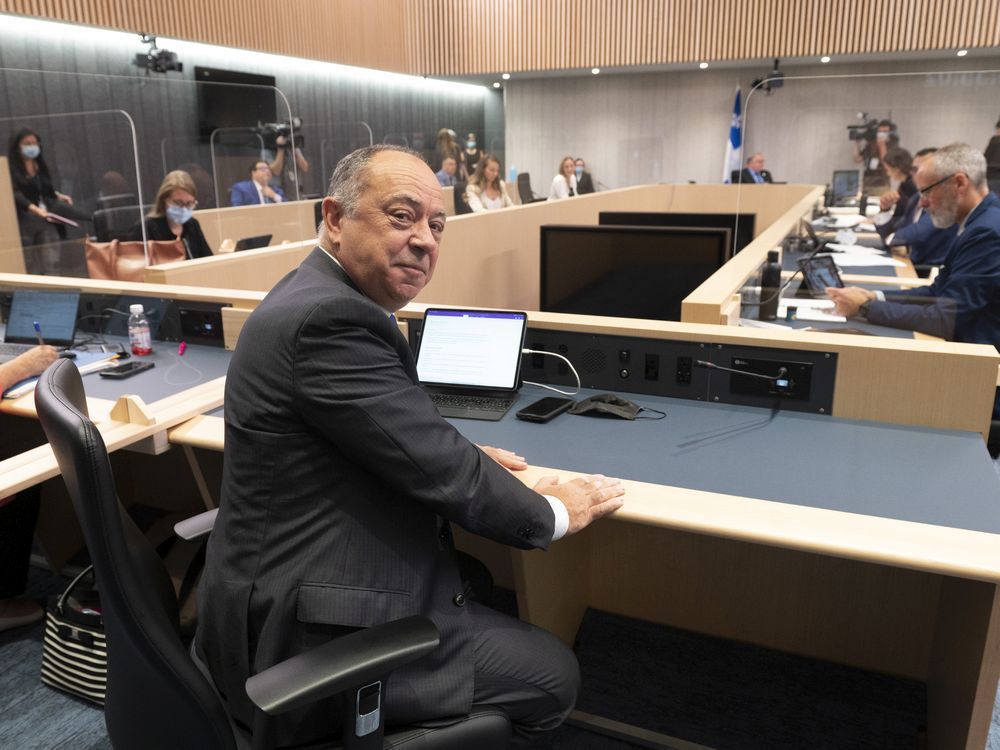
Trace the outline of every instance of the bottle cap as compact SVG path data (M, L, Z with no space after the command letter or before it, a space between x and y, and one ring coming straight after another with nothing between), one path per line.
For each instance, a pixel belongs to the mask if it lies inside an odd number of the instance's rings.
M143 304L131 304L129 308L131 314L142 314L144 311Z
M778 251L774 250L770 250L768 253L767 261L770 263L778 262L779 258Z

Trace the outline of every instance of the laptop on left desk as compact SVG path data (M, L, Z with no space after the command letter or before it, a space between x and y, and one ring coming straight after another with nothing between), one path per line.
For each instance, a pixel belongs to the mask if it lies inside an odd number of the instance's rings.
M39 333L46 344L59 348L68 348L72 345L75 334L80 293L76 292L58 292L26 290L12 292L12 299L2 343L0 343L0 364L11 360L38 345Z

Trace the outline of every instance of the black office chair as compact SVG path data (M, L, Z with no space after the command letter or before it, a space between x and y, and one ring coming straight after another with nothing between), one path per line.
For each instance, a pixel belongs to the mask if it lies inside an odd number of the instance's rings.
M138 206L139 202L137 195L130 193L122 193L103 196L98 196L97 201L96 210L103 210L121 207Z
M115 239L126 241L130 239L132 228L143 220L144 207L136 205L99 209L92 216L95 237L98 242L109 242Z
M530 180L530 174L526 172L517 174L517 184L519 197L522 204L527 204L544 201L546 199L535 195L531 187Z
M742 170L732 170L730 180L731 184L738 184L742 183Z
M72 361L58 360L42 374L34 395L38 416L55 455L85 537L97 578L108 647L108 673L105 719L111 741L115 748L232 750L271 747L267 716L298 708L327 697L344 694L351 719L344 722L342 747L355 750L386 747L419 750L501 750L510 742L510 719L501 711L477 708L470 716L443 726L409 727L383 736L382 722L373 733L357 738L353 713L359 690L387 677L394 670L430 652L440 641L436 627L424 617L409 617L350 634L256 674L247 681L247 693L260 709L253 736L233 724L210 680L182 644L178 631L177 604L172 584L160 559L119 503L107 451L101 435L89 418L82 380Z

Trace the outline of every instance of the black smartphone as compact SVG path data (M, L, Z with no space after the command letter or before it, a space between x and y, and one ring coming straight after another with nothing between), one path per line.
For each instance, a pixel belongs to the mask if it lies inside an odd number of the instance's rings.
M133 361L107 369L99 371L99 375L104 378L121 379L127 378L144 371L153 368L155 363L146 361Z
M572 407L575 401L567 398L553 397L545 397L516 412L515 416L519 419L542 423L547 422Z

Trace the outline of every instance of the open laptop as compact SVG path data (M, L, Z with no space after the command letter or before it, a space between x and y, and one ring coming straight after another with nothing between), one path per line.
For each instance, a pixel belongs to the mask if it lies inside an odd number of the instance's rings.
M527 316L524 312L448 309L431 308L425 311L416 363L420 384L428 393L442 416L496 421L502 418L516 400L520 382L521 353L526 332Z
M834 170L832 180L832 188L834 205L845 205L847 201L851 201L857 198L859 192L860 178L858 170Z
M0 363L9 361L37 345L39 333L46 344L59 348L68 348L72 345L75 333L80 294L76 292L57 292L22 290L13 292L3 342L0 346Z
M234 252L267 247L271 240L273 235L269 234L265 235L255 236L240 239L235 245Z

